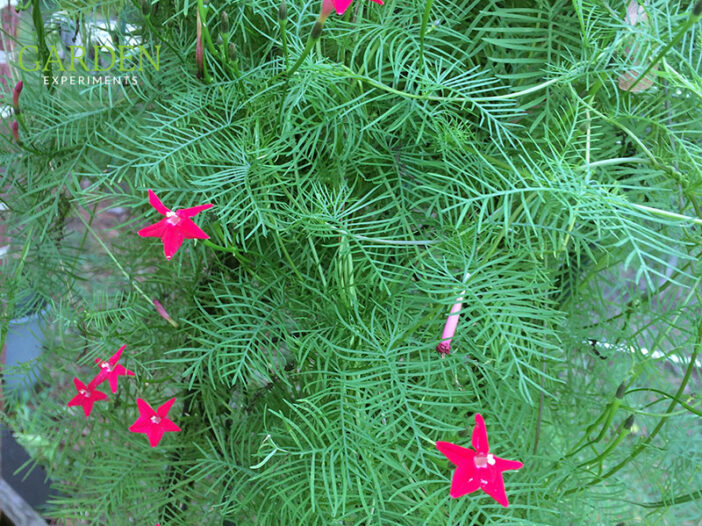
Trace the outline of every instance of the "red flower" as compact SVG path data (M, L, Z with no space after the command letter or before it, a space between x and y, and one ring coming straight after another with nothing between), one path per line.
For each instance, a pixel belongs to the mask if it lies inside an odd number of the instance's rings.
M325 20L331 12L335 9L338 15L343 15L350 5L353 0L323 0L322 11L322 15ZM371 0L374 2L381 5L385 5L382 0Z
M140 415L138 419L129 427L129 431L140 433L145 433L148 437L150 444L152 448L157 446L165 432L177 432L181 430L174 422L167 418L168 411L176 400L173 398L161 405L156 411L146 402L142 399L138 397L137 404Z
M126 345L123 345L108 361L104 361L97 358L94 362L100 364L101 370L94 379L95 385L98 385L108 379L110 385L111 391L114 395L117 389L118 377L123 375L128 376L134 376L133 372L128 370L120 364L117 364Z
M457 498L477 490L481 489L506 508L509 505L505 491L502 472L508 470L518 470L524 466L521 462L499 458L490 453L487 434L483 418L480 414L475 414L476 425L472 435L472 445L475 450L464 448L455 444L440 441L436 442L436 446L457 468L453 474L452 483L450 493L451 497Z
M94 390L97 384L94 379L87 386L81 382L78 378L74 378L74 383L78 392L76 396L68 402L67 406L82 406L86 417L88 418L92 410L94 402L108 398L106 394L100 391Z
M19 137L19 124L16 120L11 123L11 131L14 138L18 144L21 144L21 141Z
M166 259L170 260L179 248L184 239L209 239L208 235L201 230L190 218L202 211L211 208L213 204L207 204L180 210L172 211L164 206L153 191L148 190L150 204L160 213L166 217L157 223L146 227L137 232L140 237L158 237L162 238Z

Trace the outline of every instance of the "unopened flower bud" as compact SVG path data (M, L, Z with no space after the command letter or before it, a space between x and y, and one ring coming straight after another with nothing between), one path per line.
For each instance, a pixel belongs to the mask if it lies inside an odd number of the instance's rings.
M197 69L197 75L198 79L202 79L204 76L204 66L203 62L204 56L204 51L202 39L202 24L199 10L197 10L196 15L196 46L195 57Z
M287 7L286 2L287 1L283 0L282 1L279 8L278 15L278 20L283 21L287 19Z
M465 291L463 291L457 302L452 307L444 327L442 335L442 341L437 345L436 349L442 356L450 353L450 347L451 341L455 334L459 320L460 312Z
M230 27L229 23L229 19L227 13L223 11L221 14L221 21L220 28L222 33L229 33Z
M228 48L228 56L229 60L233 62L237 60L237 54L238 56L236 45L232 42L230 42Z
M144 16L149 16L151 12L151 4L149 0L141 0L141 9Z
M616 392L616 398L621 399L623 398L625 393L626 387L626 383L622 382L618 388Z
M11 130L15 140L16 140L18 144L21 144L21 141L19 137L19 124L16 120L11 123Z
M13 90L13 106L15 115L20 113L19 102L19 98L23 88L23 81L19 80Z
M157 300L153 298L152 302L157 311L159 315L175 328L179 326L177 322L170 316L161 303Z
M693 10L693 16L698 16L702 15L702 0L698 0L696 4L694 5Z
M629 430L630 430L633 425L634 421L634 416L632 413L626 420L623 425L624 429Z

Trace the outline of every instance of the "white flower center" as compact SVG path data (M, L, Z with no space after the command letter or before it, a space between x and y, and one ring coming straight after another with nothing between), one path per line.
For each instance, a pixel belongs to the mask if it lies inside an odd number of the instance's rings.
M157 416L152 416L150 420L151 420L151 422L155 424L159 424L161 422L161 418Z
M80 389L78 393L85 397L89 397L89 393L88 391L84 389Z
M104 369L108 372L112 372L112 369L108 362L102 362L100 365L100 367Z
M490 465L495 465L495 460L494 455L490 453L486 455L476 454L474 458L474 463L477 468L484 468Z
M177 225L181 222L181 218L179 217L175 211L168 211L166 215L167 219L167 223L173 226Z

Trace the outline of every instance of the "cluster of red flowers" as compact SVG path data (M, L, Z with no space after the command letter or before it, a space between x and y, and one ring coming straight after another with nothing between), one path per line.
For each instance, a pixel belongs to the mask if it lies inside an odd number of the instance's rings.
M214 205L209 204L173 211L165 207L153 191L148 189L149 201L154 208L165 217L157 223L141 229L137 234L143 237L160 237L163 243L166 259L170 260L186 238L207 239L209 238L190 218ZM81 406L87 419L90 415L95 402L108 399L107 395L96 388L107 379L110 385L111 393L116 394L119 376L134 376L133 372L128 370L118 362L126 345L123 345L108 361L96 359L101 369L87 386L79 378L74 378L74 383L78 392L66 405L70 406ZM138 418L129 428L130 432L143 433L147 435L151 447L157 447L165 432L176 432L181 430L167 415L176 399L172 398L154 410L145 400L137 397ZM153 302L162 315L168 315L158 301Z
M490 453L486 427L482 416L476 413L472 441L473 449L465 448L449 442L437 441L436 446L456 468L453 474L450 492L450 497L457 498L480 489L504 506L508 506L502 472L509 470L517 470L523 467L522 462L503 459ZM202 211L212 208L212 203L174 211L166 208L153 191L149 189L148 193L150 205L165 218L138 231L139 237L161 237L166 259L171 260L185 239L209 239L208 235L190 219ZM135 375L117 363L123 350L124 346L106 362L97 360L102 369L86 387L78 378L74 379L78 394L69 402L69 406L82 405L87 418L96 401L107 399L107 395L95 389L101 383L108 379L113 394L117 388L117 379L120 375L131 376ZM165 432L180 431L179 427L166 417L176 398L169 399L156 410L139 397L137 401L140 416L128 429L133 432L145 433L148 437L151 447L157 446ZM442 340L435 349L444 357L449 354L451 341L457 328L463 297L463 293L451 310L442 335ZM321 19L322 23L333 10L342 15L353 0L323 0ZM153 303L164 318L170 319L159 302ZM21 83L16 90L17 98L21 89ZM382 5L382 0L371 0Z
M74 383L78 392L68 403L68 407L77 406L82 406L86 419L90 416L95 402L108 399L106 394L96 389L103 382L108 381L112 394L116 394L119 376L135 376L133 372L127 369L118 362L126 345L123 345L109 360L105 361L96 358L95 362L99 365L100 370L87 386L79 378L74 378ZM155 411L142 398L137 398L137 405L140 415L138 419L129 427L130 432L145 433L149 440L151 447L156 447L160 441L164 433L170 431L180 431L179 427L167 417L167 413L175 401L175 397L163 404Z

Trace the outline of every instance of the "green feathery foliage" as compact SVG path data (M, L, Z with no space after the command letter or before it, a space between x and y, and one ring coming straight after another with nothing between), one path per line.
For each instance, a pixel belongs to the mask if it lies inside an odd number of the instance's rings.
M343 16L331 14L318 41L292 76L285 73L303 53L321 2L289 2L282 26L276 1L59 2L41 6L47 46L59 45L61 29L48 18L59 9L84 41L99 27L117 42L141 42L158 63L133 71L137 84L44 85L41 71L22 72L20 144L6 140L0 176L12 243L3 271L2 341L28 290L45 303L50 323L38 389L28 400L6 392L6 420L47 469L60 495L51 503L50 516L101 525L460 524L695 524L702 512L702 408L693 395L702 345L699 275L702 169L702 28L690 2L642 0L638 23L631 25L626 3L595 0L457 0L443 3L355 1ZM453 466L434 448L437 439L469 446L474 412L485 417L494 454L524 462L524 468L505 475L510 508L503 508L481 492L453 500L448 495ZM146 201L149 188L171 209L214 203L196 221L211 237L209 244L188 239L169 262L158 239L137 237L136 230L160 218ZM137 377L120 379L118 393L96 404L90 419L65 404L75 393L70 379L95 375L94 360L108 357L126 343L122 361ZM155 406L177 397L169 415L181 428L152 449L142 435L129 433L139 396ZM450 306L463 296L458 332L446 357L435 352ZM25 12L16 45L36 45L40 36ZM105 208L122 207L124 222L107 230L97 227ZM53 63L53 76L90 77L104 73L70 72L66 61ZM151 300L161 301L178 327L159 317ZM633 69L638 86L622 90L619 80ZM197 64L198 36L206 31L202 64ZM228 15L229 33L222 32L222 12Z

